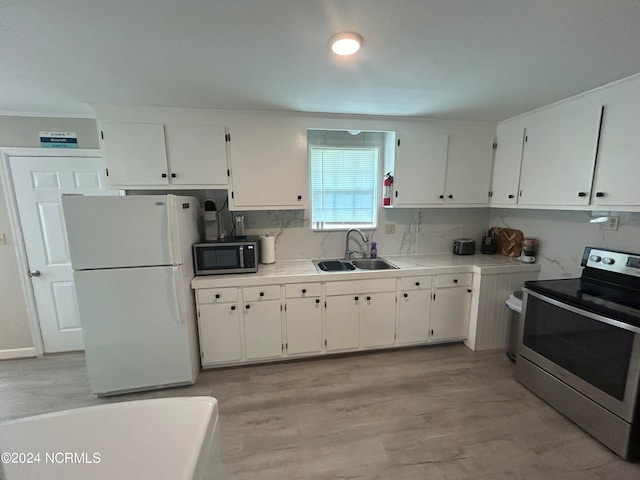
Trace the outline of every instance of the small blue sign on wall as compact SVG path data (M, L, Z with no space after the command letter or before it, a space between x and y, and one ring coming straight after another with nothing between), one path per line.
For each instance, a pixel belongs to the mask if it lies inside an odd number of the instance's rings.
M77 137L76 132L52 132L40 131L40 142L42 148L78 148Z

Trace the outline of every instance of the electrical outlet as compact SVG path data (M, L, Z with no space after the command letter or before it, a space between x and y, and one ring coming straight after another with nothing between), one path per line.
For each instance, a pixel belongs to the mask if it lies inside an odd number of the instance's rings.
M385 224L385 234L395 234L395 224Z
M612 230L617 231L619 227L619 217L617 216L610 216L605 226L606 231L607 230Z

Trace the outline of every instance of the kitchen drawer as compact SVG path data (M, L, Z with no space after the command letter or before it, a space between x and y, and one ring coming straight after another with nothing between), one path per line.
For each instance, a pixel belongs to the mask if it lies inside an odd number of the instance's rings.
M243 298L244 302L256 302L256 301L280 299L280 285L267 285L269 286L251 287L247 287L243 288Z
M217 303L236 302L238 299L238 289L234 287L232 288L200 289L196 290L196 296L197 304L206 304Z
M459 274L436 275L436 288L450 287L459 286L470 286L472 281L472 273L463 273Z
M319 297L321 294L321 283L300 283L298 284L286 284L285 289L286 298L294 298L315 297Z
M327 282L326 285L326 295L360 294L395 291L396 289L396 278L388 278L386 279L364 280L343 281Z
M432 289L433 279L431 276L422 276L418 277L403 277L398 279L398 288L400 291L419 290L428 290Z

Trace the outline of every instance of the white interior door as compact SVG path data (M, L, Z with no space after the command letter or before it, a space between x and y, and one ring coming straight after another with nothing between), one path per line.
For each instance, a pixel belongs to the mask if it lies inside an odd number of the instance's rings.
M43 155L35 157L9 156L9 162L35 300L45 353L83 350L82 334L78 318L73 280L61 203L61 194L118 195L119 191L107 190L102 159L95 157L48 157Z

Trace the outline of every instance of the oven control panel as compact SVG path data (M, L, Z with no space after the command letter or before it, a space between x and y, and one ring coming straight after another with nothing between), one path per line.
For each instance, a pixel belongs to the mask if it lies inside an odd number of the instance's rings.
M622 252L612 251L588 247L585 250L582 263L582 266L613 272L640 277L640 254L633 254Z

